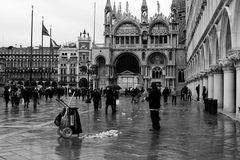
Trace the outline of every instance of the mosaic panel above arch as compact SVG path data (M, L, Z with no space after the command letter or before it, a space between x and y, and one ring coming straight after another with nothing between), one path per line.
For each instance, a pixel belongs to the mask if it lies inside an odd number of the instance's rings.
M122 24L118 27L118 28L115 33L115 36L121 36L125 35L126 37L126 35L131 36L135 36L140 35L139 30L135 25L129 22L127 22Z
M150 32L150 34L153 35L161 35L168 34L169 33L169 29L168 28L165 24L161 23L156 23L151 27Z
M157 66L162 65L166 65L167 63L167 61L165 55L163 53L159 53L157 52L152 54L151 54L148 59L147 63L149 64L147 65L159 65Z

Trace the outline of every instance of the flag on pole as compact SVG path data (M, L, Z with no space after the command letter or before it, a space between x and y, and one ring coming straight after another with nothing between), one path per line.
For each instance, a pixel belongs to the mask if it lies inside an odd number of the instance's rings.
M58 45L51 37L50 46L53 47L59 47L61 45Z
M55 42L52 38L53 44L56 46L60 46Z
M49 36L50 36L47 29L46 28L42 23L42 35Z

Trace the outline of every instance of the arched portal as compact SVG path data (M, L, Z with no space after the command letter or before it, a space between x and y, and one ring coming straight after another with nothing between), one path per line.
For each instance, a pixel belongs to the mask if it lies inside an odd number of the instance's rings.
M98 84L96 84L97 88L105 88L107 85L106 80L107 74L106 61L104 57L102 56L98 57L97 57L96 61L97 67L97 79L96 83Z
M232 47L231 32L231 30L229 16L227 10L226 8L223 13L223 16L221 25L220 42L221 50L220 52L221 56L220 54L220 59L225 59L227 55L228 49L229 51Z
M86 78L81 78L79 82L79 87L82 88L87 88L88 84L87 86L87 82L88 82Z
M123 89L127 88L134 87L138 84L141 83L140 75L141 73L139 60L136 56L131 53L122 53L116 58L114 68L115 73L117 82Z
M212 51L210 55L210 66L213 65L217 64L217 61L219 57L219 51L218 46L219 48L218 42L217 31L215 26L212 32L211 38L212 42L211 45L212 43Z
M239 21L240 13L240 1L238 0L236 0L235 3L234 15L232 16L234 16L233 19L233 29L232 33L233 39L232 47L235 48L239 48L240 40L240 19Z

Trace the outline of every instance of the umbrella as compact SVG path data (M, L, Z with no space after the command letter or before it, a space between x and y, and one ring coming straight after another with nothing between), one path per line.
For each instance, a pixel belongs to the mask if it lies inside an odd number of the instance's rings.
M108 87L115 90L119 90L122 89L119 85L115 84L111 84L113 85L106 86Z

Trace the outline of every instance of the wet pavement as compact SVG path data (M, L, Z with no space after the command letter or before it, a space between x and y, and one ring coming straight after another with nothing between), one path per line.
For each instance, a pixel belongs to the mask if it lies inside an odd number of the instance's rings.
M42 100L36 111L33 109L32 105L27 109L21 105L17 108L10 107L6 110L2 98L0 102L0 160L65 160L105 160L142 160L189 160L233 160L240 159L240 127L239 123L221 114L215 116L204 112L202 103L192 102L193 103L177 101L177 105L167 104L163 104L160 112L161 120L161 128L160 132L149 131L151 124L147 102L141 102L138 104L131 104L129 97L120 97L120 104L117 108L117 113L112 115L110 107L107 116L105 113L103 100L103 108L97 112L93 112L93 105L73 98L71 105L73 107L79 107L79 111L83 132L83 136L93 135L110 130L119 130L118 136L99 138L82 138L76 137L69 139L59 138L56 132L58 128L52 123L58 113L62 110L62 106L54 100L46 102Z

